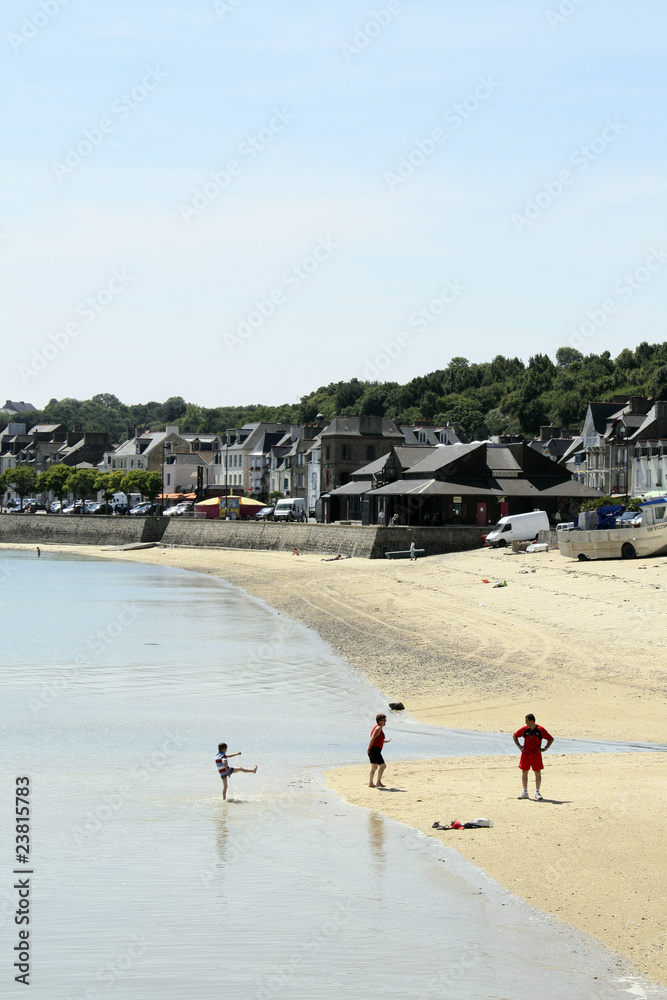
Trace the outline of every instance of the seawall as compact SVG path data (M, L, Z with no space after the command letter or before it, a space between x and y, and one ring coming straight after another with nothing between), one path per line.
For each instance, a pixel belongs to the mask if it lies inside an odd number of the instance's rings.
M364 558L382 558L386 551L407 550L414 539L417 548L424 548L427 555L466 550L480 547L485 528L457 525L429 528L326 525L317 523L272 523L204 520L158 517L152 518L45 515L0 515L0 543L89 545L112 546L144 542L155 542L182 547L224 548L283 551L299 550L331 555L353 556Z

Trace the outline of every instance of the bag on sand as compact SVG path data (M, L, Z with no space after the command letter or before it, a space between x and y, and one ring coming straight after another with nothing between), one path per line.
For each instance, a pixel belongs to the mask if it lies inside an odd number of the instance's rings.
M471 821L478 827L492 827L493 823L490 819L486 818L478 818Z

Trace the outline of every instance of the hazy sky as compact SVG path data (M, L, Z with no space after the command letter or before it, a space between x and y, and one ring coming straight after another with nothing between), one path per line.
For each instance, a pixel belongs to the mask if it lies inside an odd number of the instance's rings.
M482 361L499 353L524 357L570 344L595 353L663 339L667 283L665 215L665 35L667 8L663 0L401 0L66 0L9 0L0 11L3 77L0 236L2 288L0 394L42 405L50 398L112 392L128 403L179 395L206 405L291 402L322 384L356 376L404 381L446 365L455 354Z

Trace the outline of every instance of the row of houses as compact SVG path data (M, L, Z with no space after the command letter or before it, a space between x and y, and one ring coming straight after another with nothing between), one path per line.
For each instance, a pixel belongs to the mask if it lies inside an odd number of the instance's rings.
M163 431L147 431L131 426L123 443L111 446L106 432L85 432L79 425L70 431L62 424L40 424L27 430L25 424L11 422L0 434L0 472L13 465L25 464L40 472L60 461L78 468L128 472L138 469L161 472L166 497L197 493L244 495L264 500L271 494L299 497L324 520L374 520L396 516L407 523L426 518L444 523L483 523L539 505L554 515L569 516L583 499L601 494L635 494L661 488L667 483L667 403L636 396L589 404L581 435L551 426L543 427L537 440L527 443L521 436L495 438L484 442L464 442L458 426L405 426L389 418L337 416L327 423L321 415L309 424L249 423L221 434L196 434L168 424Z

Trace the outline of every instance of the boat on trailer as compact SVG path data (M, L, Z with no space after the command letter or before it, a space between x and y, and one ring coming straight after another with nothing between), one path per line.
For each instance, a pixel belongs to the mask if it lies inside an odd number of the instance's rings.
M580 514L574 527L558 532L558 546L562 555L582 561L599 559L620 558L630 559L641 557L667 554L667 496L638 502L641 514L640 524L637 518L623 521L620 517L624 510L622 506L605 507Z

